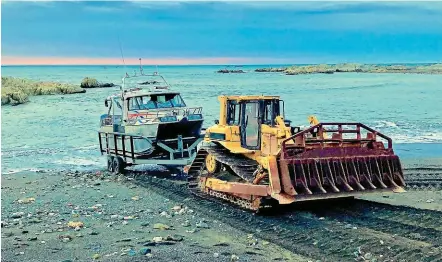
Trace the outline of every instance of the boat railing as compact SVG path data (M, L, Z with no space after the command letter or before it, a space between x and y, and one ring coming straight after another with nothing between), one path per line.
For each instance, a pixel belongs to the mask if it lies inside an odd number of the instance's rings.
M137 110L129 112L129 118L135 118L139 117L146 118L156 118L166 116L185 116L197 114L201 114L202 112L202 107L195 107L187 108L189 107L183 108L176 107L174 108L162 108L151 110L145 110L141 111L141 112Z

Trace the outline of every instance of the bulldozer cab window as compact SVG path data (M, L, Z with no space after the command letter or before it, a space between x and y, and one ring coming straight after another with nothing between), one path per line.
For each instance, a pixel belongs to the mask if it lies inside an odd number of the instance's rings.
M277 100L265 100L263 104L264 104L263 120L263 124L274 126L276 117L280 114L280 110L279 101Z
M260 123L259 116L260 118L259 109L260 107L258 101L252 101L244 103L244 116L241 127L242 145L250 149L258 149L260 146L260 140L259 136L260 130Z
M227 116L227 124L230 125L239 125L240 123L240 105L236 102L238 101L228 101Z

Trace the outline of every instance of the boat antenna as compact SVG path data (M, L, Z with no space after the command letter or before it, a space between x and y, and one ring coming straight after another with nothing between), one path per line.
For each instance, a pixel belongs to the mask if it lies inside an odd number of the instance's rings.
M143 59L139 58L140 64L140 71L141 75L144 75L143 68L142 69L142 64L141 60Z
M124 67L124 69L127 70L124 58L124 56L122 47L120 39L119 34L117 35L120 51ZM126 71L125 76L128 77L129 77L128 73L126 72L128 71ZM120 84L120 89L121 91L123 87Z
M156 65L156 68L155 75L158 75L158 65Z

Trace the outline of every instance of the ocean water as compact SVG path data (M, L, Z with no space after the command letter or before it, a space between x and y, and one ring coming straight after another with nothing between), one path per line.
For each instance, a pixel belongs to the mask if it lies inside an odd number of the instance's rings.
M202 106L205 119L205 127L211 126L218 117L218 95L249 94L280 95L285 102L286 118L292 120L295 125L308 125L307 116L314 113L322 122L336 121L361 122L393 138L394 149L401 159L430 158L442 159L442 75L386 74L347 73L288 76L277 73L256 73L252 70L263 66L242 66L247 73L243 74L217 74L216 71L224 66L159 66L159 71L175 90L179 90L188 106ZM13 107L4 105L1 109L2 141L1 146L2 174L27 170L38 170L93 169L105 167L105 157L100 155L98 145L99 116L105 112L104 100L107 96L118 92L119 88L89 89L83 94L42 96L30 97L31 102ZM105 66L2 66L2 76L23 77L38 80L47 80L79 84L85 76L97 78L99 81L119 84L126 71L130 74L139 67ZM155 68L145 66L144 72L153 72Z

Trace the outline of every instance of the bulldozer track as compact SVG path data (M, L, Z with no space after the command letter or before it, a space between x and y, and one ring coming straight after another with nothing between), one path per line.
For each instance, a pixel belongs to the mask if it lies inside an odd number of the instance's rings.
M404 169L404 176L407 187L414 189L425 188L442 189L442 169L438 168L415 168L411 169Z
M212 198L208 195L189 190L186 183L156 178L146 175L137 175L135 181L139 185L144 186L178 202L183 202L191 208L213 219L219 220L238 229L274 243L293 252L307 257L324 261L359 261L377 259L377 261L442 261L442 231L440 221L442 212L418 209L359 200L354 200L349 204L328 205L324 207L301 209L294 207L286 207L280 210L275 210L276 214L271 216L265 215L257 215L249 211L245 211L228 204L223 201Z
M257 162L239 154L234 154L230 152L226 149L221 147L210 146L212 147L205 147L204 149L208 151L209 153L214 155L218 161L232 169L234 173L249 183L253 181L254 177L254 172L257 170L258 166Z
M390 206L362 200L356 200L351 203L346 202L345 205L336 205L332 208L328 209L314 210L312 212L319 216L357 226L361 226L376 230L382 229L382 232L407 238L418 241L424 241L429 243L436 247L442 247L442 225L440 225L441 212L426 210L422 210L411 208Z

